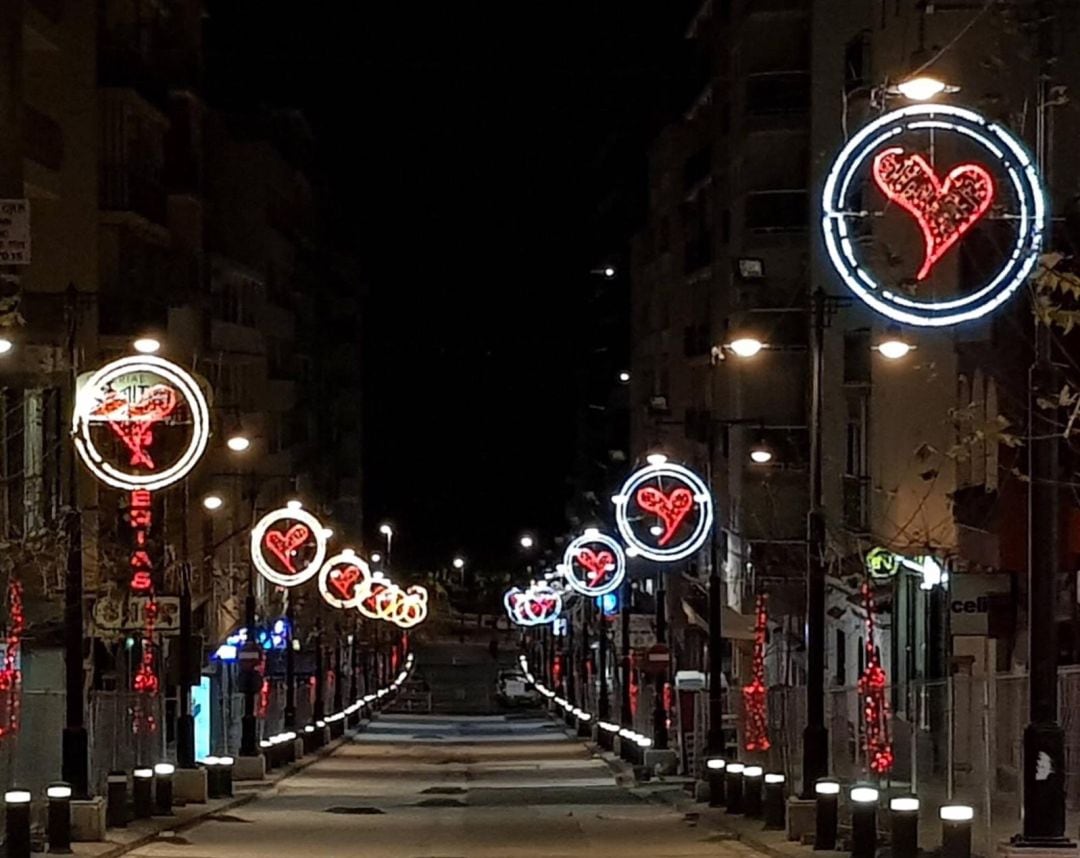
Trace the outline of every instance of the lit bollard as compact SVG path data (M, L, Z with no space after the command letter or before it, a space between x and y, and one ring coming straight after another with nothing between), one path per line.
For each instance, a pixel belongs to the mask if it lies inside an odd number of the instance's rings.
M763 804L764 826L766 830L784 830L786 826L786 806L785 783L786 779L784 773L764 773L764 793Z
M297 734L291 731L285 733L283 737L282 748L285 763L292 763L296 761L295 742Z
M722 757L712 756L706 760L706 771L710 792L709 807L722 807L725 802L725 772L726 762Z
M31 858L31 792L24 790L15 789L5 792L5 858Z
M273 742L268 739L263 739L259 744L261 753L265 761L265 770L268 772L274 768L275 758L273 751Z
M153 768L155 788L155 808L154 815L163 816L170 816L173 812L173 778L176 767L171 763L163 762L155 764Z
M133 799L134 815L136 819L150 818L153 814L153 784L154 772L152 768L144 767L133 769Z
M893 858L916 858L918 851L918 827L920 802L916 796L899 796L891 799L889 803L890 815L891 852Z
M70 801L72 794L72 789L69 784L62 782L56 782L46 787L46 796L48 801L47 814L47 826L48 852L56 854L71 854L71 816Z
M223 795L222 797L233 797L233 770L235 763L235 759L230 756L224 756L219 758L219 766L221 770L220 781Z
M942 839L941 858L967 858L971 857L973 807L964 805L948 805L940 808L939 814L942 824Z
M850 791L849 796L852 803L851 816L852 837L851 842L851 858L874 858L877 844L876 813L879 793L876 788L868 786L855 786Z
M112 771L107 778L107 797L106 820L107 827L114 828L123 828L127 826L127 798L128 782L127 775L121 771Z
M836 780L829 778L818 779L815 785L815 833L814 850L832 850L836 848L838 818L838 797L840 790L840 785Z
M744 767L742 784L743 788L743 814L749 818L760 818L762 814L762 798L763 770L762 766L751 765Z
M638 734L636 738L636 742L638 749L638 760L639 764L643 765L646 752L652 746L653 742L651 738Z
M303 729L303 741L304 753L308 754L313 752L315 748L315 727L312 725L306 725Z
M581 712L577 717L577 736L580 738L591 738L592 716L586 712Z
M315 734L316 738L315 743L315 748L322 748L326 741L326 736L325 732L326 722L323 720L318 720L315 725L316 729Z
M743 763L731 762L726 766L726 782L725 786L726 802L726 812L733 815L742 813L743 809L742 805L743 791L742 774L745 767Z

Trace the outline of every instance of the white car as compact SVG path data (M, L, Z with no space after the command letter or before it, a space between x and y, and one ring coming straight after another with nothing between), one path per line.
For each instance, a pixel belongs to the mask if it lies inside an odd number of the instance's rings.
M496 696L500 703L508 706L527 705L537 705L540 701L540 695L528 682L524 674L515 670L503 670L498 673Z

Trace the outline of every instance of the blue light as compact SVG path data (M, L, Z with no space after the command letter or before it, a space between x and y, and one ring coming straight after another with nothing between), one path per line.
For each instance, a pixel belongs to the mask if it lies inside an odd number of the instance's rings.
M596 603L605 615L611 615L615 613L619 610L619 598L617 592L613 591L596 597Z
M238 649L236 645L227 643L218 647L213 658L226 662L231 662L236 660L238 655Z

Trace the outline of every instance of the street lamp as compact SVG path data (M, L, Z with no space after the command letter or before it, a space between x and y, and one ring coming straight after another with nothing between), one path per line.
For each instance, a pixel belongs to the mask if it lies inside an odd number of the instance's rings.
M229 437L226 442L228 449L238 453L247 451L251 445L251 440L245 435L240 432Z
M647 455L646 460L648 464L655 466L664 465L667 461L667 456L662 453L654 453Z
M755 356L765 347L765 343L756 337L750 336L743 336L735 339L727 344L727 348L737 356L741 358L750 358Z
M750 457L752 461L757 464L768 464L773 458L773 454L770 448L766 445L763 440L754 445L750 450Z
M392 541L394 532L390 524L385 523L380 526L379 531L386 538L386 563L388 567L390 565L390 561L392 549Z
M160 350L161 344L159 340L150 336L144 336L134 340L132 345L135 350L142 354L155 354Z
M5 336L0 336L0 355L5 355L10 353L14 349L14 344L12 340Z
M219 495L211 494L203 498L202 504L205 509L212 512L220 509L224 505L224 501Z
M887 360L899 360L908 355L916 346L904 339L898 327L890 326L882 340L873 348Z
M951 94L959 91L959 87L949 84L944 81L929 75L918 75L886 88L886 93L890 95L898 95L913 101L926 101L942 94Z
M465 561L462 557L458 556L452 560L452 566L461 573L461 581L463 587L464 585L464 573Z
M620 383L627 384L631 379L631 374L627 371L621 371L618 375L618 379Z
M534 538L530 535L526 534L520 537L519 542L522 548L528 550L533 548L535 544Z
M381 554L377 552L373 552L370 556L372 563L377 563L381 562L382 558Z

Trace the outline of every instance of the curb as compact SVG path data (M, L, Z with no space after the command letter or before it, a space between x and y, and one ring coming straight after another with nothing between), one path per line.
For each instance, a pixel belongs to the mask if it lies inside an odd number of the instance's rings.
M339 738L321 748L314 754L304 759L291 764L273 781L261 786L255 785L251 791L212 808L208 807L184 820L170 825L167 818L159 828L132 841L95 854L93 858L117 858L155 842L164 831L178 832L187 830L206 821L210 817L248 804L262 797L276 792L281 783L329 756L361 732L362 728L354 730L347 731ZM263 782L244 781L239 783L261 784Z

